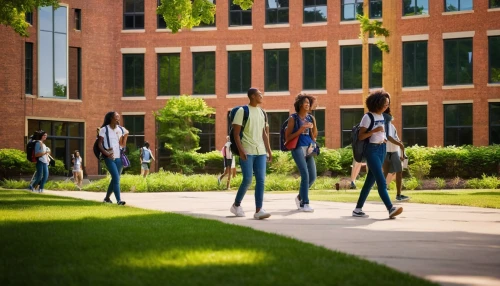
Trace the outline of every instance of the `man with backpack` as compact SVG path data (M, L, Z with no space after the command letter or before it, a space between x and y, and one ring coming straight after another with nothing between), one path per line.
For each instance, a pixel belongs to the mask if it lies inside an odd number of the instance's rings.
M256 181L255 190L255 200L256 210L254 216L255 219L262 219L269 218L271 215L262 208L263 202L265 175L266 177L266 160L270 162L272 159L272 155L266 130L267 122L267 116L263 110L258 105L262 104L262 93L256 88L250 88L247 93L250 103L246 106L238 107L234 115L232 122L232 137L237 148L234 153L238 153L242 171L243 179L236 196L235 201L230 210L233 214L239 217L245 216L241 203L246 192L252 181L252 175L255 174Z
M235 160L230 147L231 147L230 136L226 136L227 141L226 143L223 147L221 151L222 154L224 159L224 172L218 178L218 184L220 184L222 179L226 174L228 177L226 187L227 190L229 190L230 188L231 175L234 179L235 175Z
M144 145L140 150L141 170L141 177L142 175L145 179L146 178L150 170L150 164L151 160L155 160L149 147L151 147L150 146L149 142L145 141Z

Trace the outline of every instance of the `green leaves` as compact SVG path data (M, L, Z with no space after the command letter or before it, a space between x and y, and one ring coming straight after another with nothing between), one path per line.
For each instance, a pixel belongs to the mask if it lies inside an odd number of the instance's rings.
M52 6L55 8L59 7L59 0L0 0L0 24L12 27L17 34L24 37L28 37L29 35L27 31L29 24L25 22L25 15L27 12L31 12L35 10L39 7Z
M233 0L233 3L240 6L242 10L247 10L251 8L253 4L253 0Z
M214 4L207 0L161 0L161 4L157 9L157 14L162 15L166 23L167 28L171 30L173 33L177 33L179 29L184 28L190 29L195 26L197 26L202 22L208 24L213 23L216 9Z
M387 37L390 35L390 31L382 27L382 22L375 20L371 20L366 16L358 14L356 18L360 23L360 32L359 39L363 40L366 44L368 35L373 35L374 38ZM376 46L381 50L387 53L390 51L388 44L383 40L381 39L376 42Z

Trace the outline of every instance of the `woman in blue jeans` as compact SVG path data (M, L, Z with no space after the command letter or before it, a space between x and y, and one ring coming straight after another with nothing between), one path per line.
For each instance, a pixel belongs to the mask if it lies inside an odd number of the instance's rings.
M35 177L33 181L29 186L30 190L35 191L34 186L39 185L39 192L43 194L45 184L48 180L49 170L48 166L49 164L49 159L48 154L50 154L50 149L43 143L47 138L47 134L44 130L40 130L35 133L33 140L38 140L35 144L35 157L37 158L36 165L36 172Z
M309 114L313 105L315 98L309 95L303 94L299 94L295 100L294 106L296 113L291 115L288 121L288 125L285 132L286 143L298 137L296 148L291 151L292 155L301 175L301 180L299 194L295 199L295 203L300 211L311 212L315 210L310 207L308 193L317 176L316 171L316 166L313 152L316 146L317 128L315 118Z
M99 148L104 157L104 160L108 170L112 178L103 202L106 203L112 203L111 198L110 200L111 193L114 193L118 205L126 205L125 201L122 201L120 195L120 175L123 169L123 165L120 156L120 149L125 147L129 131L119 125L120 116L117 112L111 111L106 114L101 128L99 132Z
M366 105L372 116L367 113L363 117L360 124L360 128L358 138L362 140L368 139L369 143L364 151L363 155L366 160L366 163L369 170L365 182L363 186L355 209L351 214L356 217L367 217L362 208L369 194L372 187L376 180L379 194L389 213L389 217L392 218L402 213L403 207L393 206L388 194L386 182L382 167L386 154L386 142L387 140L384 129L384 117L382 113L389 107L389 103L390 95L381 89L370 94L366 100ZM370 125L372 127L369 131Z

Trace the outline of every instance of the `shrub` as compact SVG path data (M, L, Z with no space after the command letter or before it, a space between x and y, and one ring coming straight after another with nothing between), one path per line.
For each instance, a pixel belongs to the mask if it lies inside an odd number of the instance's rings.
M417 145L412 147L405 149L405 153L409 156L409 163L408 167L410 171L410 173L414 176L419 180L421 180L425 177L429 175L431 167L430 153L428 148L422 147Z
M352 162L353 160L352 148L349 146L347 147L338 149L337 151L339 152L341 159L340 157L340 162L341 170L339 170L339 174L346 175L350 175Z
M138 149L135 145L131 144L129 145L131 146L127 145L128 152L127 157L129 159L130 163L130 167L126 168L124 168L124 173L127 174L140 174L141 168L140 153L140 149Z
M484 174L483 174L481 179L477 178L473 178L473 179L467 181L466 186L466 188L475 189L495 189L500 186L500 181L497 177L491 176L489 177Z
M290 174L296 170L296 165L291 155L291 152L275 151L273 151L273 159L271 163L269 165L268 171L269 171L274 174L280 174L285 175Z
M49 166L49 174L52 175L61 175L66 176L68 172L64 164L61 160L57 160L56 158L55 163L55 167Z
M35 164L28 161L26 157L27 157L25 152L17 149L0 149L0 176L4 178L10 178L14 176L18 176L20 173L25 174L29 173L33 173L35 169Z
M171 158L173 166L184 174L193 174L195 169L203 168L205 162L205 158L198 153L194 151L183 151L173 150Z
M404 181L403 185L406 190L414 190L418 188L421 184L419 180L417 178L413 177L412 178L406 179Z
M435 178L436 185L437 189L444 189L446 186L446 181L444 179L440 178L436 177L438 178Z
M216 150L211 152L198 154L199 155L203 158L204 162L204 166L203 171L210 173L220 173L224 165L223 161L224 159L220 151Z
M333 149L322 148L319 156L316 157L316 162L317 172L318 174L322 174L326 172L326 171L337 172L342 170L342 168L340 164L340 161L341 157L339 152Z
M28 181L16 180L5 179L5 180L0 181L0 186L4 187L2 188L13 189L27 189L29 185L29 183Z

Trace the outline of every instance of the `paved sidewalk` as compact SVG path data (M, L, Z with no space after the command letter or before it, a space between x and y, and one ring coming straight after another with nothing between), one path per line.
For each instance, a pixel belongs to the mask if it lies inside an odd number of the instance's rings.
M469 207L431 205L403 203L404 212L395 219L390 220L382 203L367 203L363 209L371 217L367 218L355 218L351 216L354 203L311 202L315 213L303 213L295 210L294 194L265 194L264 208L272 214L271 218L259 221L253 219L254 205L253 193L248 193L242 205L248 217L236 218L228 211L235 197L235 192L190 192L188 193L123 193L122 196L129 206L172 212L219 220L223 222L247 226L258 230L280 234L335 250L356 255L445 285L500 285L500 210ZM57 191L47 191L45 193L91 200L102 201L104 193Z

